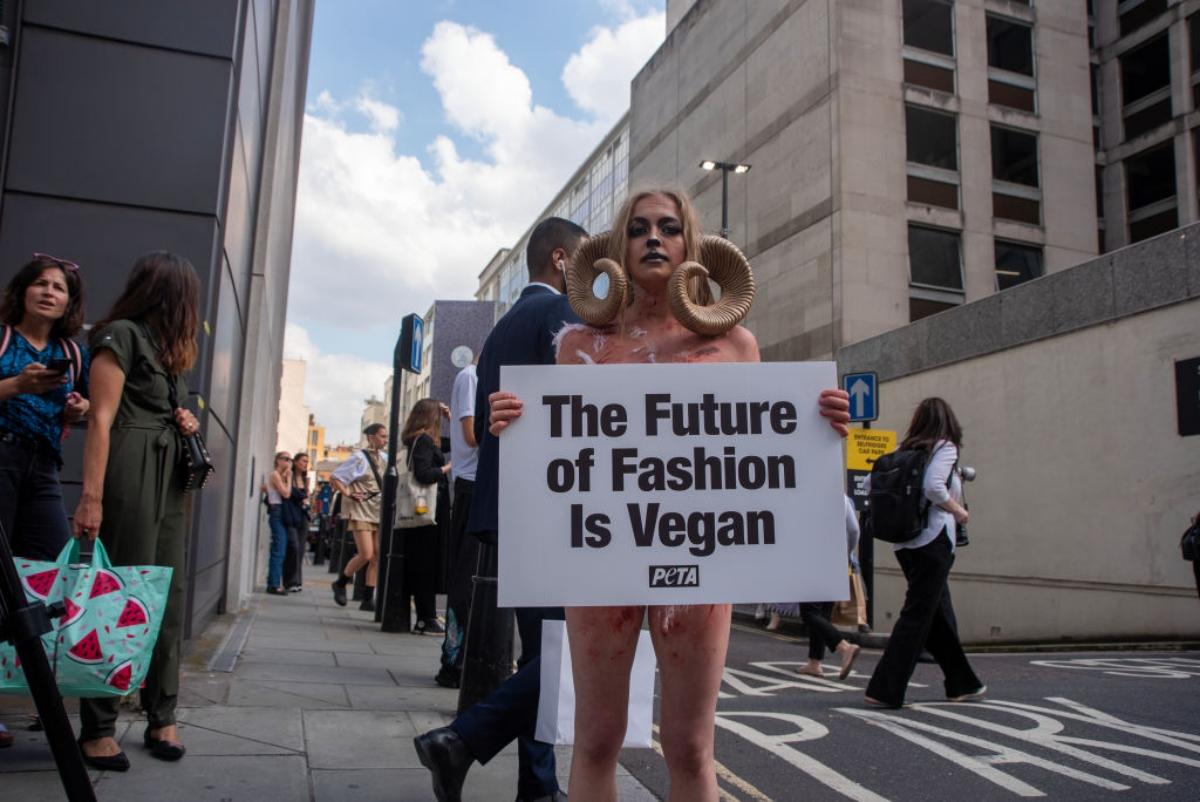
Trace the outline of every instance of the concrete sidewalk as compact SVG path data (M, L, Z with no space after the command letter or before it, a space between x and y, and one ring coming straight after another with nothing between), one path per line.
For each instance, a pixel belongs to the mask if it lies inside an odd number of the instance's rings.
M432 800L430 774L418 761L411 742L414 735L452 720L458 692L437 687L431 680L438 667L441 637L381 633L369 614L334 605L325 574L315 570L303 593L282 597L257 594L254 608L237 621L221 620L192 645L184 669L180 699L180 735L189 750L184 759L171 765L151 758L141 745L145 717L123 710L118 736L134 767L127 773L92 772L98 799L128 801L211 800L223 802ZM0 797L15 800L63 799L62 788L42 733L28 731L24 725L33 704L26 698L0 696L0 718L17 738L13 747L0 751ZM467 776L463 799L508 802L516 797L517 758L515 744L485 766L474 765ZM657 799L622 768L618 777L621 799L636 802ZM558 748L559 781L566 789L571 749ZM232 672L209 671L209 664L238 655ZM74 715L76 704L68 699L68 710Z

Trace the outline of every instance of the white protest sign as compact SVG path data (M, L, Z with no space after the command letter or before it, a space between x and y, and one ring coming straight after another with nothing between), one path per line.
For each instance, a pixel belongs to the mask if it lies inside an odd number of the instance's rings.
M817 410L820 390L838 386L834 362L779 363L517 366L501 368L501 386L524 400L524 414L500 436L499 507L499 605L504 606L734 603L845 600L848 596L845 514L842 483L842 441Z

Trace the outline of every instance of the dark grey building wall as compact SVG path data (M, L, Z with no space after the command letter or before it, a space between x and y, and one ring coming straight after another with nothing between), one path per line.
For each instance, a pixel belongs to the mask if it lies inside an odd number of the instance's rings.
M167 249L188 257L203 281L201 355L188 383L218 470L214 480L192 500L188 563L188 636L220 609L226 584L234 471L240 428L238 421L250 310L252 261L256 242L280 234L256 223L264 161L278 145L265 136L279 0L126 0L119 4L42 0L8 4L11 46L0 49L0 74L10 101L4 123L3 173L0 177L0 268L5 280L36 251L46 251L81 263L86 284L88 321L100 318L118 295L134 258L148 250ZM64 475L68 512L77 502L83 431L69 438ZM300 115L292 115L274 133L291 147L299 135ZM307 58L278 91L304 94ZM308 49L312 3L300 3L309 21L297 46ZM287 289L267 301L281 307L274 316L282 318Z

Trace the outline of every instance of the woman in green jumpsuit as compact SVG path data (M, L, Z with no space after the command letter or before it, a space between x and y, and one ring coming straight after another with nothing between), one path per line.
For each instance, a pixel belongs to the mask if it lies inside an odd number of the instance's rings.
M149 720L143 742L155 758L174 761L183 756L184 748L177 738L175 708L179 682L179 654L184 606L185 499L178 470L180 455L179 434L197 431L198 423L191 412L171 405L167 386L173 381L177 398L185 398L188 390L180 375L190 369L196 358L199 291L198 277L188 260L166 252L151 252L134 264L125 289L107 317L93 328L89 339L93 355L91 370L92 416L84 447L83 493L72 522L77 536L100 537L115 565L159 565L174 568L162 626L140 699ZM96 768L120 771L129 769L129 761L114 739L119 701L116 697L81 699L81 744L85 761Z

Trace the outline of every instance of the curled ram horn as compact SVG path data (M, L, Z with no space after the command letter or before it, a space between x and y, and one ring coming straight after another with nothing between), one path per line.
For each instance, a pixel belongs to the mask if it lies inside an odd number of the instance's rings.
M737 247L721 237L707 235L702 238L699 261L685 262L673 272L668 285L668 296L672 311L677 320L693 332L708 336L720 335L732 329L748 314L755 295L755 285L749 262ZM687 292L692 279L711 279L721 288L721 297L713 304L705 306L695 303Z
M567 294L570 305L580 319L592 326L604 326L614 321L629 296L628 278L622 266L609 257L610 235L606 233L587 238L577 249L566 271ZM606 297L596 298L592 286L600 274L608 275L609 287Z

